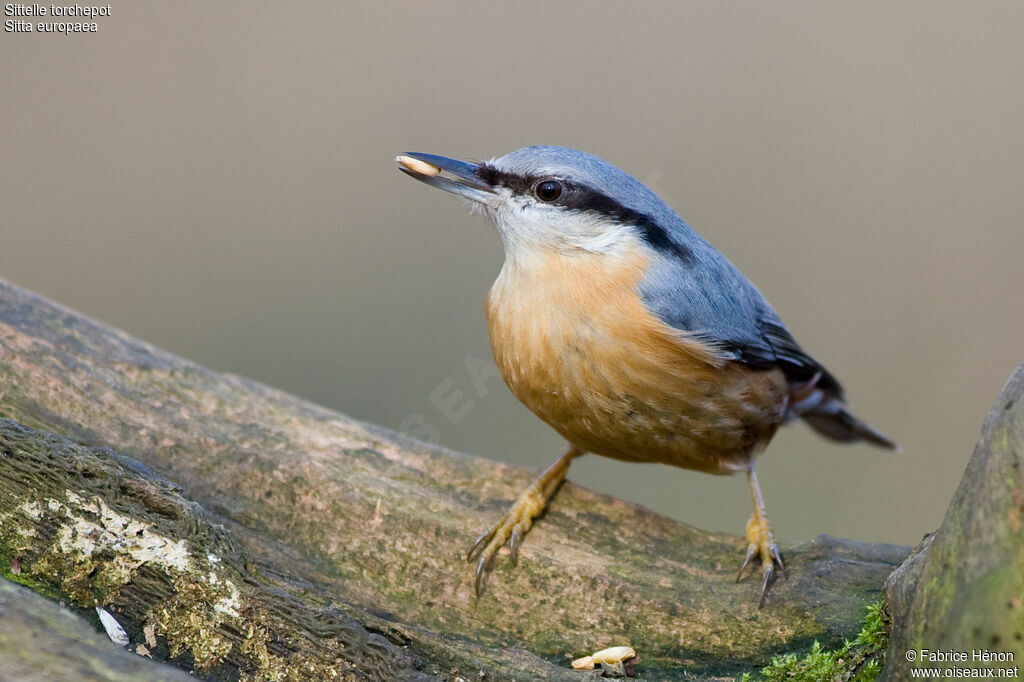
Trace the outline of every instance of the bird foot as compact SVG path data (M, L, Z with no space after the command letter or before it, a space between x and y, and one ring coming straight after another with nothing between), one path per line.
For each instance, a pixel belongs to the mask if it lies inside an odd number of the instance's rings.
M754 513L748 522L746 532L748 543L746 555L737 576L737 583L742 577L744 571L754 557L759 556L761 562L762 586L758 606L760 608L764 607L769 586L775 574L776 565L782 573L784 578L788 579L770 524L765 516Z
M467 560L472 561L479 555L475 580L475 591L477 596L481 595L485 588L490 574L494 567L499 550L507 544L511 550L513 565L517 563L520 546L526 534L532 526L533 520L542 513L546 506L548 498L544 493L538 480L525 491L514 504L504 518L488 527L475 542L467 554Z

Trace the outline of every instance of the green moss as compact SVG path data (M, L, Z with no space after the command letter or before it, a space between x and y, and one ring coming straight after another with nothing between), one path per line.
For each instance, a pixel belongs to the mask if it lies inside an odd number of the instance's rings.
M16 573L9 569L9 561L0 556L0 564L8 568L0 571L0 576L10 581L26 587L38 594L49 597L55 600L61 600L66 596L57 590L52 588L48 583L41 582L34 579L29 575L25 573Z
M882 652L889 646L889 634L890 624L887 615L884 611L880 602L868 605L866 617L863 622L862 629L853 645L873 648L877 652Z
M25 538L34 536L35 531L29 522L9 513L0 513L0 576L8 580L24 586L39 594L58 600L64 600L67 596L45 579L37 580L28 566L21 566L23 550L29 548ZM15 551L12 547L20 548Z
M880 601L869 605L859 634L853 641L847 640L842 647L836 650L825 650L816 640L808 654L802 657L792 653L774 657L769 665L761 669L757 676L745 672L742 678L745 682L762 679L768 682L817 682L823 680L869 682L877 677L881 671L885 651L889 643L889 624Z

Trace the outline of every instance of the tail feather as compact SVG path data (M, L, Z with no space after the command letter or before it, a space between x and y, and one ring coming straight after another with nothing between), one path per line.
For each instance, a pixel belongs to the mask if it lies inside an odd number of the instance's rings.
M884 434L872 427L855 416L835 397L830 396L799 416L820 434L830 439L842 442L865 441L875 445L889 449L900 450L899 446Z

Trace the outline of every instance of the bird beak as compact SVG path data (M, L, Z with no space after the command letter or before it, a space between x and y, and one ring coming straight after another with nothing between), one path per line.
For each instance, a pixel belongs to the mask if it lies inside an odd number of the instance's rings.
M408 152L395 158L400 170L412 177L429 185L486 205L493 205L498 196L492 188L478 176L479 165L432 154Z

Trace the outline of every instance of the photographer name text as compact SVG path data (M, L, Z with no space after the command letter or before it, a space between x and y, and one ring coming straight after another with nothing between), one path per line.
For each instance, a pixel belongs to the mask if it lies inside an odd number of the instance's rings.
M906 652L908 660L917 660L927 662L1014 662L1014 653L1009 651L996 651L985 649L973 649L968 651L919 649Z

